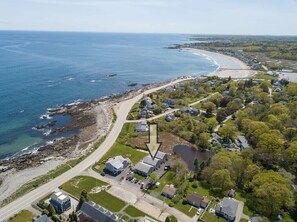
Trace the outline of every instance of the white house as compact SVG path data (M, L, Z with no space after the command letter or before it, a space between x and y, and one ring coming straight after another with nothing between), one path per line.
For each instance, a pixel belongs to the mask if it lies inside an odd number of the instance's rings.
M106 162L105 166L107 171L108 171L114 175L116 175L120 173L129 165L130 161L128 158L125 158L121 156L117 156L113 158L111 158Z

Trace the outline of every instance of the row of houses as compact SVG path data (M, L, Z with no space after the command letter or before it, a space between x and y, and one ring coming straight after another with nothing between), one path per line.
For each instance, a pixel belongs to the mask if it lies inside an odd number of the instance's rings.
M149 155L148 155L140 162L136 164L133 170L134 170L134 172L139 174L145 177L149 176L153 171L160 167L161 164L166 162L168 160L168 156L167 154L160 151L158 151L154 159Z
M187 107L184 107L177 111L177 112L181 113L185 113L190 115L193 116L197 116L202 112L199 109ZM169 122L173 121L175 118L175 113L173 112L171 113L170 113L165 116L165 120Z
M221 145L225 148L234 148L234 146L233 142L230 140L226 142L227 141L223 141L223 138L216 133L212 133L211 136L211 141L212 145L216 146ZM245 136L239 135L241 136L237 136L234 142L235 142L236 147L235 148L237 148L241 150L245 149L249 147L250 147L250 145L247 140Z

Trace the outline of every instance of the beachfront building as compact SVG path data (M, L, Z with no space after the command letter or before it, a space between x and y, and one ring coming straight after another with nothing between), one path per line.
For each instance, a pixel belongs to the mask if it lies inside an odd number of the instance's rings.
M239 202L232 198L229 198L225 197L222 201L217 204L215 211L216 214L223 217L228 221L232 222L235 221L237 210L238 210Z
M162 191L161 195L162 195L170 199L171 199L176 195L177 191L177 190L174 186L173 184L169 185L165 185Z
M113 158L111 158L107 161L105 165L105 169L109 172L114 175L118 175L119 174L130 164L130 160L121 156L117 156Z
M165 152L158 151L155 157L155 158L159 159L161 163L165 163L168 159L168 154L164 153Z
M148 131L148 127L147 120L143 119L141 120L138 122L137 121L136 128L136 132L146 132Z
M200 208L204 208L205 209L208 205L210 202L210 200L205 197L202 196L197 194L188 194L186 197L188 203L193 206Z
M143 163L153 166L153 170L155 170L160 167L161 163L160 159L156 158L152 159L153 158L149 155L145 157L142 161Z
M81 222L82 221L86 221L103 222L125 222L113 213L102 207L98 205L91 201L89 201L83 203L79 211L78 212L78 216Z
M51 195L50 199L50 203L55 209L57 213L62 213L70 209L71 205L71 201L69 196L65 194L61 193L63 192L58 191Z
M154 170L154 167L151 165L141 162L139 162L134 168L134 172L139 174L145 177L149 176Z

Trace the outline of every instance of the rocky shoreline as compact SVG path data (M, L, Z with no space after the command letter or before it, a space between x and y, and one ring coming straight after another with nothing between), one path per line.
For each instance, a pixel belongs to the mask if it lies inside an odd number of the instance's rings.
M55 108L48 109L48 115L52 118L57 115L70 116L71 118L71 122L61 127L52 129L49 134L52 135L57 135L74 130L79 132L73 136L63 137L58 139L54 139L52 142L40 147L37 151L20 155L7 159L0 160L0 177L3 181L10 172L16 172L31 168L40 166L49 160L58 159L63 159L67 160L71 159L78 158L86 152L89 147L88 145L105 135L108 131L112 122L112 111L113 105L119 102L133 97L137 94L139 94L148 89L162 85L166 83L145 84L142 88L127 91L121 94L110 96L95 100L84 102L79 102L67 105L64 104ZM54 120L46 124L36 126L35 129L38 130L48 129L56 125L58 121ZM101 109L101 115L98 115L98 108Z

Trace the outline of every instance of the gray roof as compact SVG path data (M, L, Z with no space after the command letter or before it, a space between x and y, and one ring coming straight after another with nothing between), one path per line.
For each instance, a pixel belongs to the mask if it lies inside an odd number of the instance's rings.
M47 215L43 214L45 215L41 215L41 216L32 220L35 222L49 222L50 221Z
M147 156L143 159L143 163L144 163L154 166L154 167L158 165L160 161L158 158L151 159L153 158L149 155Z
M53 200L54 200L59 203L62 204L69 200L70 198L69 196L59 191L54 193L53 193L50 198Z
M115 214L100 206L91 201L89 201L83 203L79 211L79 213L89 217L93 219L97 222L123 222L123 220L117 217Z
M107 165L107 163L111 164L114 168L119 169L123 168L124 167L124 163L125 161L129 162L129 160L124 158L121 156L117 156L113 158L110 158L106 163Z
M158 151L155 157L162 160L166 157L167 154L163 152L159 151Z
M237 139L240 143L243 148L245 148L249 147L249 146L248 142L244 136L238 136Z
M153 167L153 166L147 164L142 162L140 162L134 167L134 171L135 170L148 174L151 170Z
M136 130L137 131L142 131L143 132L148 130L148 125L146 120L142 120L138 122L137 121Z
M236 215L237 209L239 204L238 201L235 200L231 198L224 197L222 201L216 205L216 211L220 212L220 210L226 214L230 217L235 217ZM220 209L221 208L223 209Z

